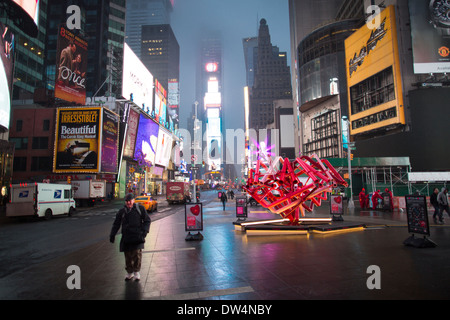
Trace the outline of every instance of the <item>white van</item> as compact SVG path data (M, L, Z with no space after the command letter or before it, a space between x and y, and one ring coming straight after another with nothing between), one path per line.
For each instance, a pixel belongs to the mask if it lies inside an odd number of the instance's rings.
M33 183L23 183L19 184L11 185L10 192L10 201L6 207L6 216L9 217L31 216L42 217L49 219L53 216L65 214L70 216L74 213L76 206L73 197L72 186L69 184Z

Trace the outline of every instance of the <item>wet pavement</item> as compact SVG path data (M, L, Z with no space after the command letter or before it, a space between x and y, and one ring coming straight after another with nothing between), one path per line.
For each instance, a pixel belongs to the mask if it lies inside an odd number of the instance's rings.
M407 229L406 213L402 212L361 211L358 207L352 212L346 212L343 217L346 222L364 223L367 227L362 230L349 230L345 233L327 234L252 236L235 229L233 223L236 219L234 202L228 202L225 212L217 199L203 205L203 241L186 241L184 214L179 212L152 222L143 253L140 281L125 281L124 256L119 251L119 238L113 244L109 243L107 234L105 239L81 249L18 271L0 279L0 299L23 300L45 300L49 299L68 300L192 300L264 300L335 299L339 300L356 299L360 300L377 299L448 299L450 283L450 220L447 216L445 225L434 225L430 212L431 234L429 238L438 245L434 248L416 248L403 245L403 241L410 236ZM250 207L248 220L278 217L265 211L261 206ZM329 217L329 204L325 204L308 215L314 217Z

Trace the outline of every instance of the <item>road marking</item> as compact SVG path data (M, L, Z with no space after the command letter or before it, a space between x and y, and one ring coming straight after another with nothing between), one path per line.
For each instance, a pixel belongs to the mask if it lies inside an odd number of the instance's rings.
M186 300L204 298L236 294L254 292L254 289L250 286L246 286L244 287L240 287L225 289L203 291L188 293L170 295L160 296L153 296L149 297L150 299L171 300Z
M142 251L142 253L146 253L163 252L179 251L196 250L196 248L194 247L185 247L187 248L182 248L168 249L150 250Z

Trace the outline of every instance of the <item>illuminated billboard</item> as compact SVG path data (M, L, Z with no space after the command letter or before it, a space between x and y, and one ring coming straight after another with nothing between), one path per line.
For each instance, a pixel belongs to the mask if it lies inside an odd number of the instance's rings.
M39 0L10 0L8 5L10 6L10 10L12 10L12 16L19 17L20 25L21 30L32 37L36 37L38 34L39 7L40 2Z
M103 108L102 122L101 153L101 172L106 173L117 173L118 165L118 155L119 133L119 115L109 110L110 109Z
M165 89L157 79L155 79L155 106L154 110L155 114L155 118L160 124L165 125L167 118L166 119L167 109L167 92Z
M159 125L152 120L148 118L143 114L140 114L138 129L136 137L135 150L134 155L134 159L138 162L139 166L144 166L149 167L155 164L155 157L157 148L158 138Z
M130 107L127 122L127 131L126 133L123 154L124 157L133 158L134 154L136 138L138 128L139 120L139 113L134 110Z
M14 35L8 26L4 25L0 21L0 34L2 35L0 38L0 56L1 54L0 63L0 131L5 131L9 129L10 118L11 100L12 87L13 83L14 57L15 56Z
M152 108L153 104L153 76L126 43L124 43L123 73L122 84L122 97L131 100L140 107L146 109L147 108Z
M409 9L411 25L411 34L413 54L413 66L415 74L441 73L450 72L450 7L448 1L440 0L422 1L424 0L409 0Z
M101 107L80 107L76 108L57 108L55 146L53 166L54 173L73 172L78 172L91 173L99 172L99 146L101 122Z
M169 119L170 121L170 118L174 125L178 128L179 122L179 99L180 101L179 94L179 84L177 79L169 79L168 84L168 98L167 96L168 104L168 113Z
M371 21L374 25L379 20L378 27L369 30L367 23L345 40L346 67L349 103L349 119L351 123L350 130L351 135L357 135L375 130L392 128L405 124L403 96L397 40L397 36L394 6L389 6Z
M86 87L87 53L87 41L73 33L64 26L60 26L58 36L58 46L56 58L56 64L55 97L67 101L82 105L84 105L86 101Z
M167 167L168 167L172 148L172 144L173 140L171 134L161 128L159 128L158 141L156 151L155 163L162 166Z

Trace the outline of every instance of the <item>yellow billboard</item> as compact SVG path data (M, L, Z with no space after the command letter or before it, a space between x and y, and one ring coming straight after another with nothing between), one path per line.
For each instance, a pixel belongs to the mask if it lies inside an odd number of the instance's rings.
M55 145L53 165L53 172L57 173L70 172L97 173L100 169L100 153L101 107L69 107L67 108L58 108L57 111L55 137Z
M349 106L350 134L357 135L376 130L393 128L405 124L403 97L402 84L397 39L397 32L395 18L395 11L393 6L389 6L371 21L368 22L345 40L345 47L346 65Z

